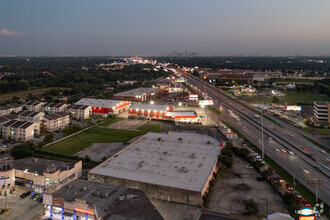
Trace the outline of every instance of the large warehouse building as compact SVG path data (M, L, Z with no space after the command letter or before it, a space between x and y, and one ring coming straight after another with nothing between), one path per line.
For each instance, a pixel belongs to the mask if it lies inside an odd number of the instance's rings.
M92 181L128 187L142 190L148 196L152 198L192 205L202 205L202 197L207 191L209 185L209 181L213 178L213 172L217 172L217 160L220 153L220 143L218 139L210 136L197 133L177 132L169 132L168 134L162 133L148 133L119 152L108 159L88 173L88 179Z
M118 93L113 96L114 99L118 99L128 101L142 102L147 100L161 98L168 95L168 90L163 89L159 88L138 88L134 89Z
M106 115L113 114L118 114L124 111L129 109L130 105L131 105L130 102L117 100L96 99L90 98L83 98L74 104L78 105L82 105L91 106L93 115L94 114Z

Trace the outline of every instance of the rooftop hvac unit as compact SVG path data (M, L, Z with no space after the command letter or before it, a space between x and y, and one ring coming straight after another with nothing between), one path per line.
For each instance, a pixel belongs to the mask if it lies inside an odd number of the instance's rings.
M188 170L184 167L181 167L179 171L180 172L186 173L187 171Z
M207 141L207 144L211 144L211 141Z
M193 152L190 156L190 158L196 158L196 154L194 153Z
M84 192L88 191L87 190L87 187L83 187L82 190Z
M139 167L143 167L145 163L146 162L142 161L139 163Z

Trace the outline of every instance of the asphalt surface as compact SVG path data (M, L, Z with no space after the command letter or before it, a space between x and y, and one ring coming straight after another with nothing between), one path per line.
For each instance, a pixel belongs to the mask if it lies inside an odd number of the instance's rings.
M319 178L323 179L323 184L318 187L318 197L328 205L330 205L330 181L329 176L330 172L329 163L329 154L323 151L317 146L311 143L303 137L301 133L292 127L286 126L283 128L264 118L264 145L265 153L303 185L315 194L316 192L316 187L308 184L308 180L314 178ZM199 93L206 92L208 96L214 100L214 107L219 108L221 103L223 107L223 112L222 116L224 120L230 123L233 127L239 131L254 144L261 149L261 141L257 141L257 137L261 137L261 120L254 117L255 113L247 108L237 103L243 101L236 99L235 102L226 97L221 93L216 91L209 87L202 80L185 75L189 84L191 84ZM227 109L230 109L241 118L239 123L229 115ZM275 150L276 148L281 149L286 149L294 152L295 155L279 152ZM308 170L309 173L304 172L303 169ZM272 137L273 140L268 140L268 137ZM305 150L301 147L304 147L308 150ZM243 128L243 123L246 128Z

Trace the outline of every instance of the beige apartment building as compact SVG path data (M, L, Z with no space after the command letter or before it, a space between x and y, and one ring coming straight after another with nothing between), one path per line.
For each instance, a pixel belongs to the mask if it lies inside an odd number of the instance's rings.
M48 103L44 103L42 106L42 111L45 112L52 114L52 113L65 112L66 107L67 109L67 104L59 103L50 102Z
M22 121L15 120L11 120L3 125L2 132L3 138L9 139L7 138L9 138L13 139L17 141L26 141L33 140L35 136L40 134L40 124L36 122Z
M63 128L70 124L70 118L68 113L60 112L51 114L47 115L44 115L43 119L41 121L41 129L42 131L53 132L55 131L65 129Z
M19 119L20 120L24 121L28 121L40 123L40 122L45 114L44 112L39 112L24 110L23 110L19 112L18 111L17 115Z
M89 118L92 111L92 110L91 106L85 105L80 105L72 104L68 106L67 105L66 112L70 114L72 118L77 119L83 119L81 120L87 119Z
M22 106L26 107L27 110L32 111L41 112L42 108L43 103L44 104L43 102L35 101L29 101L27 102Z
M21 105L14 103L13 104L9 104L0 106L0 116L3 116L11 114L12 112L16 113L21 110L22 110L22 105Z

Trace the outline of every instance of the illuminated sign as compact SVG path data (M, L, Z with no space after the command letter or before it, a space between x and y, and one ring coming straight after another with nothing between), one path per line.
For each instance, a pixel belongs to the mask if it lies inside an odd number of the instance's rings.
M301 106L292 105L288 105L287 108L287 110L297 111L301 111Z
M198 100L198 95L196 94L190 94L189 96L189 100Z
M315 220L315 216L299 216L299 220Z
M52 206L59 207L64 207L64 199L60 198L53 198L52 201Z
M317 212L313 209L307 208L303 208L305 209L301 209L296 211L296 214L306 216L315 215L316 213Z
M174 81L179 82L185 82L185 81L182 77L181 79L177 79Z
M199 105L203 105L204 106L209 105L213 105L214 104L213 100L199 100Z
M75 211L83 213L86 213L90 215L94 215L94 212L90 210L83 209L79 208L75 208Z

